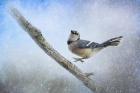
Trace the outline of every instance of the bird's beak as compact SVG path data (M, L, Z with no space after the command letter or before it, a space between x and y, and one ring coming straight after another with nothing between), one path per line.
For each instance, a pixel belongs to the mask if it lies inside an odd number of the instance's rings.
M71 31L72 35L74 32L72 29Z

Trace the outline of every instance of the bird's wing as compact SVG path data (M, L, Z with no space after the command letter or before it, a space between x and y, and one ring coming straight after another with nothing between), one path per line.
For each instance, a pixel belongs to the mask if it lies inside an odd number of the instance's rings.
M77 43L77 47L80 48L94 48L99 44L97 43L85 40L78 40Z

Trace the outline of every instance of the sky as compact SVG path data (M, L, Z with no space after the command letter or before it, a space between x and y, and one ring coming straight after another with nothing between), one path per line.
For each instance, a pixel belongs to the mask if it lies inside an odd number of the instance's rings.
M45 78L52 78L59 77L68 78L77 82L79 81L60 66L52 59L41 50L21 27L17 23L11 15L9 11L10 7L14 7L18 9L25 17L30 22L39 29L40 29L42 33L49 43L59 52L65 57L71 61L73 61L73 57L78 57L71 53L68 49L67 44L67 40L71 30L77 30L80 34L82 39L85 39L96 42L101 43L111 38L118 36L122 36L124 37L122 41L118 47L110 47L102 51L93 57L86 60L85 64L72 62L85 72L94 72L96 77L91 77L97 80L97 82L101 80L106 81L111 77L112 65L115 66L114 68L125 66L125 64L128 64L126 60L132 60L132 59L136 62L138 61L139 56L137 52L140 46L136 44L140 39L140 27L139 29L140 23L140 0L25 0L0 0L0 61L0 67L1 81L5 83L7 79L7 73L16 73L12 77L21 79L22 76L25 81L27 77L33 74L33 77L35 72L39 75ZM24 91L26 93L32 93L27 89L30 87L26 87ZM80 93L83 91L88 91L87 87L82 89ZM135 56L131 59L127 57L130 55ZM139 71L136 73L140 73L140 69L137 67L134 67ZM140 63L136 63L138 67ZM77 87L80 83L77 83ZM91 93L90 91L86 93Z

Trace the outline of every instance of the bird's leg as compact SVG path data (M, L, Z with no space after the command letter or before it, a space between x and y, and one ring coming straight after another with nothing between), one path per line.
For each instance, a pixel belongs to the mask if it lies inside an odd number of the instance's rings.
M84 74L88 77L94 75L94 73L92 72L90 73L86 73Z
M79 62L77 61L84 62L84 60L82 60L86 58L75 58L73 58L76 60L73 62Z

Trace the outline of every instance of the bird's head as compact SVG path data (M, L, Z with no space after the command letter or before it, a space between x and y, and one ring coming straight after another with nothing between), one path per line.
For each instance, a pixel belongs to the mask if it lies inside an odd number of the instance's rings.
M79 32L75 31L76 30L71 30L70 36L69 37L69 41L75 41L80 39L80 35Z
M76 41L80 39L80 35L79 32L75 31L76 30L71 30L71 32L67 43L70 44L72 42Z

